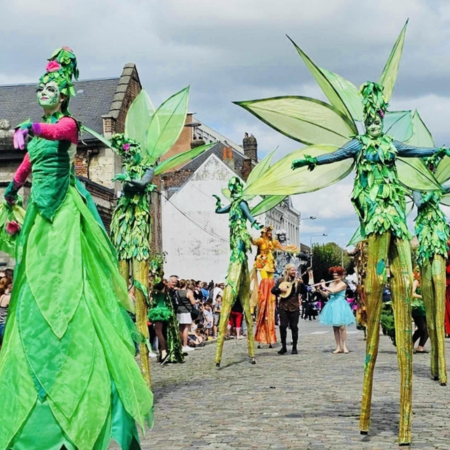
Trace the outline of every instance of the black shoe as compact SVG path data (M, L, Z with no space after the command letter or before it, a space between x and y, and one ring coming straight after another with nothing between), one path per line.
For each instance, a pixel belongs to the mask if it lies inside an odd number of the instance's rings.
M298 351L296 347L293 347L291 353L292 354L298 354Z
M167 353L165 357L161 359L160 364L161 365L163 365L167 363L169 359L169 353Z
M269 344L269 348L273 348L272 344Z
M282 347L278 352L278 354L282 355L287 353L287 351L286 347Z

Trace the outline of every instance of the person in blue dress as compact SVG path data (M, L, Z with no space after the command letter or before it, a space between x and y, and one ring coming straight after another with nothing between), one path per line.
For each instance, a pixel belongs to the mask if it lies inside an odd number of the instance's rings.
M339 266L329 268L329 273L332 274L334 281L327 287L323 281L321 286L323 295L330 298L323 309L320 318L321 325L328 325L333 327L334 334L336 342L336 349L332 354L345 353L349 353L346 343L347 337L346 326L355 323L355 319L351 309L346 299L346 292L347 284L343 281L344 269Z

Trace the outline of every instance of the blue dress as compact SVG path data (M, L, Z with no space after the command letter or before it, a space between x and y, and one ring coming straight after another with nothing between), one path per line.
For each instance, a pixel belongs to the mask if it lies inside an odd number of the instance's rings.
M335 294L332 293L327 303L323 309L320 316L319 320L322 325L335 326L337 327L342 326L346 326L355 323L355 318L349 305L346 300L345 295L345 289Z

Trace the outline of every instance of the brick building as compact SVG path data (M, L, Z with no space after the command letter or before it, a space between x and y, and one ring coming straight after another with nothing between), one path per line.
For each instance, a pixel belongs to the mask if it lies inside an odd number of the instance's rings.
M132 102L142 88L136 66L132 64L126 64L120 77L105 79L79 81L75 83L76 96L70 101L70 109L74 117L86 126L107 137L115 133L124 131L126 114ZM114 175L122 170L120 158L97 139L83 132L79 142L75 162L76 174L91 193L106 227L109 228L120 185L111 181ZM13 149L12 143L13 127L29 118L35 122L41 120L42 110L36 102L36 84L23 84L22 85L0 86L0 198L4 197L3 192L23 159L24 153ZM26 204L32 180L30 180L20 192ZM5 263L6 257L0 255L0 263ZM160 239L155 239L156 244L160 244Z

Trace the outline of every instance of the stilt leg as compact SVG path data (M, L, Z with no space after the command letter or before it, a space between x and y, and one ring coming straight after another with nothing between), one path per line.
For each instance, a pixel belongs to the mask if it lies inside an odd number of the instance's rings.
M397 356L401 379L400 396L400 410L399 445L407 445L411 443L412 437L411 429L412 421L412 328L411 312L412 290L412 273L411 250L408 240L401 240L394 238L389 255L392 278L391 285L396 333Z
M367 330L366 353L362 401L360 421L359 427L361 432L367 434L370 424L371 403L374 368L378 352L379 336L379 326L380 322L383 290L386 282L386 272L385 268L391 236L389 232L382 235L371 235L368 240L368 261L365 290L366 294L367 324Z
M254 363L254 345L253 322L251 313L250 302L250 281L247 267L245 265L242 269L242 274L240 286L239 297L242 304L245 318L247 326L247 331L248 353L249 357L252 358L252 363Z

